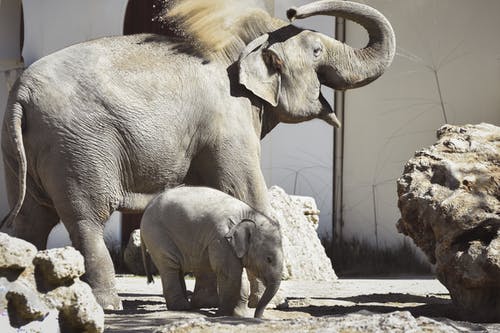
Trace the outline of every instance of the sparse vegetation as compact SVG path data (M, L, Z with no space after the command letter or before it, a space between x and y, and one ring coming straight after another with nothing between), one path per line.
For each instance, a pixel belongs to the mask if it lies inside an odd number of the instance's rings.
M359 240L354 238L337 242L332 245L332 237L320 239L325 249L327 254L332 261L335 272L340 277L368 277L372 276L381 277L387 277L415 275L432 275L432 267L427 261L419 257L415 250L408 242L404 241L398 246L388 247L386 246L377 248L366 241Z

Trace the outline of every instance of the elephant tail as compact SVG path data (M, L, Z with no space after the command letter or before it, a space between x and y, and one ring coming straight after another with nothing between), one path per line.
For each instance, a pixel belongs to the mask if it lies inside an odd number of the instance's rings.
M153 283L154 283L154 281L152 273L152 266L151 257L149 253L143 240L142 233L140 238L141 240L141 247L142 259L147 279L148 284Z
M15 170L15 166L9 163L7 159L4 159L6 168L10 168L13 173L17 173L18 185L18 189L17 198L15 204L12 208L9 213L0 223L0 228L3 228L5 224L7 229L11 227L15 219L19 213L23 204L26 195L27 173L27 162L22 133L23 129L23 124L24 112L20 101L17 99L10 103L6 111L4 123L4 131L6 131L7 135L14 147L13 152L17 161L17 170ZM3 142L4 152L9 143ZM8 139L5 136L4 140Z

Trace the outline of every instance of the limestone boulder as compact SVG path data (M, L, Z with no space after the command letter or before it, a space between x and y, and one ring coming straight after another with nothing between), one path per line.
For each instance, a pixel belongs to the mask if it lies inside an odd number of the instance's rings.
M59 323L63 332L103 332L104 328L104 312L102 308L97 302L89 285L77 279L71 286L63 286L52 290L45 295L48 303L59 311Z
M12 281L18 278L20 274L28 275L34 273L29 270L33 268L32 261L37 253L36 247L30 243L20 239L11 237L9 235L0 232L0 277L4 277L11 281Z
M500 127L487 124L457 126L445 125L437 131L437 142L429 148L419 151L405 166L403 175L398 181L398 205L402 216L397 225L400 232L411 237L414 241L426 254L431 262L435 264L438 278L448 289L454 302L461 308L464 316L477 320L500 321Z
M292 196L288 195L283 189L277 186L274 186L269 189L270 202L272 209L271 217L280 223L282 233L283 249L285 258L283 279L304 280L335 281L337 277L332 267L331 261L327 256L318 236L316 231L319 219L319 212L313 198Z
M0 277L0 325L2 331L43 332L80 332L99 333L104 331L104 312L97 302L90 287L78 278L84 273L84 260L82 255L72 247L61 248L37 252L34 246L21 240L0 233L0 264L2 268L2 277ZM6 314L8 314L8 322L5 326ZM21 269L23 274L18 274Z
M140 229L135 229L130 235L129 241L124 251L123 256L124 263L128 270L132 273L138 275L144 275L146 274L143 263L142 258L141 244L140 235ZM157 270L153 263L152 266L152 274L157 274Z
M35 266L38 288L47 291L60 286L69 285L73 283L73 281L83 275L85 271L84 263L84 259L80 252L72 247L68 246L63 248L57 248L41 251L37 253L33 260Z
M10 284L8 292L6 294L8 312L11 325L15 327L20 327L29 323L29 322L42 320L49 312L50 309L44 301L41 295L30 285L21 280L22 281L16 281Z

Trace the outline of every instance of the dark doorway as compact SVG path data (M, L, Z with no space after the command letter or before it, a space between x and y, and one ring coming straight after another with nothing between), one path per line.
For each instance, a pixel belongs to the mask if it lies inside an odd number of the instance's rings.
M126 35L141 33L153 33L171 36L175 35L173 29L169 23L158 20L158 17L167 10L173 2L173 0L130 0L128 3L125 15L123 34Z

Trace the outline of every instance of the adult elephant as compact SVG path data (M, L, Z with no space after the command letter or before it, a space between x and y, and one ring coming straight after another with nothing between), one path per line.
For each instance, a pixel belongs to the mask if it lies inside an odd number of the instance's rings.
M370 37L366 48L354 49L320 33L299 28L259 11L239 13L231 28L232 40L223 49L211 48L210 40L178 39L155 35L139 35L104 38L72 46L41 59L27 69L11 91L2 129L2 143L9 199L12 208L4 228L44 249L50 229L61 219L69 232L72 243L85 257L86 277L100 304L107 308L119 308L121 304L115 289L113 264L103 241L104 224L114 210L140 212L157 192L183 183L210 186L235 196L261 212L268 211L266 187L260 167L260 139L280 122L293 123L319 118L335 126L339 124L330 106L319 91L322 84L335 89L346 89L362 86L378 78L391 62L395 51L395 37L389 22L376 10L361 4L339 1L320 1L287 11L290 20L320 14L338 16L353 20L366 28Z

